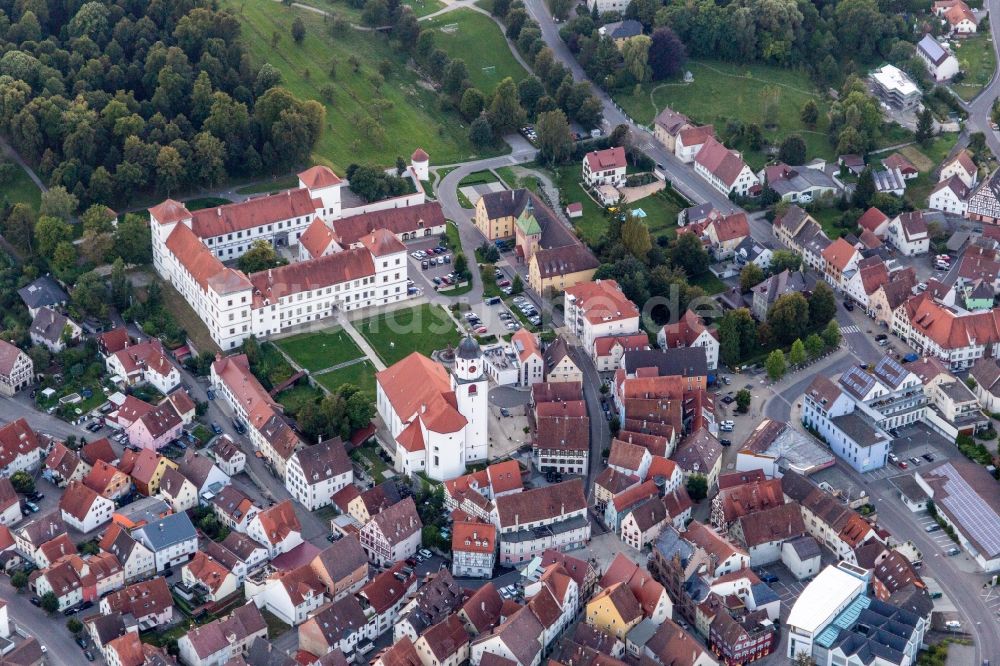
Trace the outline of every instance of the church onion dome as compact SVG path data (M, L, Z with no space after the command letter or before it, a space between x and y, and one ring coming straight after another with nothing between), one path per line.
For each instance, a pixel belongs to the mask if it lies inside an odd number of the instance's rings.
M470 336L466 336L459 344L457 350L457 357L468 360L473 360L478 359L481 355L481 350L479 344Z

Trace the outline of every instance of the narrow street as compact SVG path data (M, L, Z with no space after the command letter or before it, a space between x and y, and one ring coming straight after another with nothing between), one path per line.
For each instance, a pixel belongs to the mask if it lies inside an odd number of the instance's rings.
M995 156L1000 158L1000 134L990 129L990 114L993 103L1000 93L1000 67L994 69L993 76L991 80L976 98L964 105L968 111L969 115L966 125L970 132L979 131L984 133L987 144ZM1000 16L1000 0L985 0L983 9L987 9L990 17ZM992 41L993 48L997 57L997 62L1000 63L1000 44L995 37Z

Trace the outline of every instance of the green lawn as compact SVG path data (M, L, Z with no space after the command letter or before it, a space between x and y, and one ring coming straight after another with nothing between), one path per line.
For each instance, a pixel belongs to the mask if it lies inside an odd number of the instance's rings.
M616 93L615 100L639 123L651 124L657 112L667 106L687 115L695 122L705 124L714 123L718 132L724 128L725 118L737 118L746 123L756 123L762 126L765 139L777 144L790 134L799 133L806 143L809 157L833 158L834 151L826 137L828 104L814 87L806 72L758 64L736 64L717 61L688 61L687 68L694 76L693 84L685 84L679 80L664 83L645 84L637 96L634 92ZM779 90L775 128L765 128L762 94L768 88ZM799 118L800 109L808 99L815 100L819 110L819 123L813 131L805 128ZM756 170L767 161L762 151L748 151L745 146L731 146L743 150L746 161Z
M185 207L192 212L203 209L216 207L231 203L231 200L219 197L202 197L188 200L184 202Z
M313 161L327 164L342 172L351 163L393 164L397 155L407 155L417 147L424 148L435 163L453 163L480 157L467 140L468 127L455 112L444 113L439 110L438 96L407 67L407 55L388 41L388 36L349 29L331 38L325 18L314 12L285 6L272 0L224 0L220 5L231 10L240 19L244 39L255 63L269 62L282 73L283 85L299 97L317 100L327 106L326 127L314 151ZM298 16L306 26L306 37L299 46L290 37L291 23ZM379 73L379 66L385 60L392 68L384 80ZM272 33L278 35L278 47L271 48ZM321 91L329 87L332 91L329 102ZM369 135L360 129L367 124L371 127ZM374 103L384 99L378 111ZM364 123L370 117L376 122Z
M946 158L953 148L959 135L952 133L938 135L925 147L914 144L903 148L899 151L913 163L921 172L917 178L908 182L905 197L909 201L916 207L921 208L925 206L930 193L936 184L931 172L936 167Z
M435 30L435 44L453 58L463 58L468 68L469 78L473 85L488 94L506 77L511 77L516 83L529 74L514 57L506 40L500 29L489 17L469 9L458 9L422 23L423 27Z
M297 385L278 394L275 398L285 409L287 415L296 416L303 406L310 403L314 403L318 400L323 397L323 393L304 382L302 382Z
M728 287L722 281L710 272L706 272L705 274L697 278L690 280L691 285L701 287L707 294L712 295L718 294L725 291Z
M996 67L996 61L992 42L989 39L990 33L988 23L984 21L976 35L970 38L953 41L955 54L959 60L962 70L966 72L966 78L960 83L954 84L953 88L964 100L968 101L975 97L990 80Z
M834 206L826 208L811 210L810 213L816 221L820 224L827 236L831 240L836 239L848 231L836 225L843 215L843 211Z
M298 178L295 174L281 177L276 177L270 180L255 183L242 187L236 189L236 193L246 195L268 193L298 187Z
M577 165L573 164L558 168L553 175L555 183L560 192L560 196L564 204L579 202L583 204L583 217L570 219L581 238L592 247L599 242L606 230L608 222L602 207L589 196L580 184L580 171ZM628 205L629 210L642 209L646 214L644 220L653 238L665 234L673 238L676 234L677 216L681 208L679 201L669 194L657 193Z
M362 362L353 364L340 369L315 376L316 381L329 390L335 392L342 384L351 384L366 392L374 398L375 392L375 377L376 371L375 366L367 360Z
M364 354L345 331L337 326L330 329L318 332L305 333L277 341L276 344L301 366L307 370L314 371L334 366L364 356Z
M404 0L400 4L411 7L418 18L428 15L445 7L444 3L437 0Z
M37 186L31 179L28 174L15 163L11 162L14 168L12 180L3 186L2 190L2 194L6 197L10 204L23 203L27 204L37 211L40 205L40 200L41 192Z
M471 173L462 179L459 183L459 187L497 182L498 180L496 176L489 170L484 170Z
M352 460L362 465L377 483L381 482L384 479L383 472L389 470L389 467L380 456L381 449L378 444L372 443L351 451L350 456Z
M363 320L356 327L388 366L416 351L428 356L434 351L445 348L449 344L456 345L461 337L454 322L441 307L425 304L408 309L400 310Z
M587 244L592 246L598 242L604 234L607 227L607 219L604 214L602 207L589 197L580 184L580 169L575 163L557 169L554 174L554 181L564 204L579 202L583 205L583 216L571 220L579 235Z

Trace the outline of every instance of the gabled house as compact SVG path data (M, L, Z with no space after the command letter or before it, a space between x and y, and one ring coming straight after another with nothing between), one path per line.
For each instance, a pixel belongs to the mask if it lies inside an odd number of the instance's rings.
M465 662L469 656L470 640L462 623L456 615L450 615L444 620L429 628L415 641L414 646L423 666L457 666Z
M958 215L965 215L968 209L968 201L971 191L962 181L959 175L954 175L937 183L930 193L928 201L928 208Z
M213 497L210 503L214 513L221 522L232 530L241 533L246 533L250 524L261 509L255 505L251 499L234 485L228 485Z
M59 487L64 487L73 481L82 481L84 477L90 470L90 465L82 461L78 454L58 441L52 448L45 460L45 473L49 479Z
M205 552L199 551L186 563L182 567L181 571L184 584L190 588L199 590L207 600L217 603L237 593L239 581L236 575L221 562Z
M948 48L935 39L932 35L927 34L917 43L916 53L919 58L924 61L929 73L936 83L949 80L959 72L959 62Z
M119 378L125 385L133 385L148 383L165 395L171 392L180 382L180 373L168 358L159 339L153 339L147 342L131 345L106 357L106 364L108 373Z
M701 148L694 157L694 168L696 173L706 180L714 187L727 196L732 193L742 196L749 196L759 185L758 178L744 161L739 153L731 150L715 139L710 137L705 140Z
M230 484L230 477L214 464L212 456L206 455L199 455L193 448L189 448L178 462L178 469L195 487L199 501L208 502L212 496Z
M595 187L603 185L610 185L614 187L624 186L627 163L624 147L613 147L607 149L589 152L583 157L582 177L585 184L589 187Z
M161 478L156 497L167 503L175 513L185 512L198 506L197 488L185 476L175 469L169 467Z
M978 180L978 168L971 155L968 150L963 149L950 159L945 161L940 168L938 176L938 181L944 181L957 176L966 188L970 190L974 188Z
M693 311L687 310L677 323L664 325L657 335L657 343L663 349L682 347L705 347L707 365L709 370L715 370L718 364L719 343L717 331L713 328L709 329Z
M238 445L227 435L223 434L216 439L211 448L211 453L217 465L223 472L231 477L236 475L244 470L246 463L246 455Z
M117 500L131 493L133 487L131 478L125 473L103 460L97 460L91 470L83 479L83 484L103 497L112 500Z
M929 249L929 235L927 222L921 211L902 212L891 221L888 228L887 241L893 245L903 254L907 256L913 256L926 253Z
M398 562L385 571L378 574L361 588L357 595L363 602L363 607L372 610L373 614L368 623L373 626L372 635L379 636L392 628L406 602L415 595L418 588L417 575L402 562ZM368 560L364 560L366 567Z
M412 497L407 498L381 511L365 524L361 531L360 538L361 545L372 562L379 565L394 563L411 557L420 547L423 525L416 510Z
M618 584L624 584L633 595L640 607L642 614L658 625L671 616L673 604L664 587L653 578L651 574L634 562L627 556L622 553L618 553L599 582L599 586L604 590Z
M314 557L310 564L311 568L323 583L331 599L338 599L344 595L357 593L369 581L367 556L356 538L349 536L340 539L328 546Z
M267 634L267 625L261 613L254 604L250 603L238 608L228 616L194 628L178 640L180 661L188 666L214 666L227 663L230 659L247 656L250 647L257 638L264 638Z
M674 152L675 150L678 137L682 131L691 127L690 121L686 116L667 107L664 107L657 116L654 122L654 136L664 147L668 152Z
M80 340L82 333L81 327L63 314L46 307L42 307L38 311L33 320L28 333L33 344L45 347L53 353L58 353L65 349L68 343L74 343Z
M0 396L13 397L17 392L26 388L34 382L34 364L30 357L16 346L6 341L0 341ZM3 467L0 463L0 472Z
M352 657L359 642L366 637L367 625L367 618L357 598L348 595L321 608L310 618L298 626L298 648L316 656L323 656L335 650L340 650L346 657Z
M862 258L861 253L847 240L840 238L833 242L823 251L822 255L824 260L823 275L827 282L836 289L842 289L857 269L858 264Z
M265 546L268 550L272 558L289 551L303 542L301 525L295 513L291 500L285 500L256 514L249 524L247 531L247 535Z
M116 524L107 529L100 541L101 549L114 555L122 566L125 581L128 582L144 578L153 574L156 570L156 564L153 552L147 547L133 538L127 530Z
M104 615L115 613L132 616L141 631L168 624L172 620L174 603L166 579L157 577L147 581L139 582L112 593L102 599L99 604L100 612Z
M715 133L713 125L704 125L696 127L691 126L681 129L677 134L674 150L675 155L683 162L687 163L691 163L707 141L714 140Z
M353 481L353 465L340 438L334 438L309 447L297 450L290 458L286 467L285 485L291 495L310 511L329 505L332 496Z
M142 449L137 452L130 449L126 449L118 466L119 470L131 476L132 482L139 493L148 497L156 495L159 490L160 482L165 473L169 469L176 469L178 464L150 449Z
M0 526L7 526L12 525L21 520L22 515L20 499L9 479L0 477Z
M46 448L50 443L48 439L35 433L24 418L19 418L0 427L0 476L9 477L19 471L34 471L44 459ZM2 373L3 357L3 349L0 343L0 373ZM0 388L3 381L0 376Z
M111 520L115 502L100 495L82 483L74 482L67 487L60 500L59 506L64 521L71 527L82 533L89 533Z

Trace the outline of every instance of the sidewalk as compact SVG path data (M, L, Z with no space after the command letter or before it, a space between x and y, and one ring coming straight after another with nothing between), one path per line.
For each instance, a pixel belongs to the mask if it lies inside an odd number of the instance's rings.
M342 313L338 311L335 316L338 322L370 360L378 371L386 370L386 367L384 363L374 350L364 338L353 326L351 322Z

